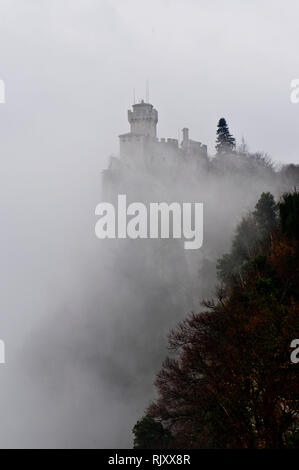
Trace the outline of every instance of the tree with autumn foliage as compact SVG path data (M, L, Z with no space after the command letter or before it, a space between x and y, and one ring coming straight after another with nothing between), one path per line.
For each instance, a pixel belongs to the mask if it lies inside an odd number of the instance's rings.
M269 228L261 244L258 231L255 248L246 260L246 272L241 276L235 276L229 287L218 289L217 299L203 302L204 310L197 314L191 314L170 334L169 343L171 355L165 360L156 380L158 398L147 410L153 420L159 423L159 432L169 432L169 448L285 448L299 446L299 367L290 360L290 344L294 338L298 338L299 328L299 245L298 222L299 194L295 193L285 194L278 205L279 218L273 216L274 200L268 195L263 195L250 217ZM235 268L232 260L231 269Z

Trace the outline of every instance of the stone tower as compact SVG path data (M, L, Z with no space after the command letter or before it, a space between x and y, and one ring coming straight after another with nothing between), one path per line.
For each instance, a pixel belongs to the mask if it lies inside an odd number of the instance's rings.
M130 133L134 135L139 135L148 136L156 138L157 133L156 130L158 119L158 114L157 110L153 108L153 105L146 103L143 100L139 103L133 105L133 111L129 110L128 113L128 120L130 124L131 128Z

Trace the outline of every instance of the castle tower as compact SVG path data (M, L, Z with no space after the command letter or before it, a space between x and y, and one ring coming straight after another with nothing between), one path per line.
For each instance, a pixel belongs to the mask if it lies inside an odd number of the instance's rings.
M128 113L128 120L130 124L131 128L131 134L135 135L139 135L148 136L156 138L157 133L156 130L158 119L158 114L157 110L153 108L153 105L146 103L143 100L139 103L133 105L133 111L129 110Z

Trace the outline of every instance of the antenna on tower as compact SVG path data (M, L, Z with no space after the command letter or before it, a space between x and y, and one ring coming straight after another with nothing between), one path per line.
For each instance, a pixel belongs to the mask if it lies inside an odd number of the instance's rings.
M135 88L133 88L133 104L136 104L135 90Z
M146 83L146 102L149 103L149 80L147 80Z

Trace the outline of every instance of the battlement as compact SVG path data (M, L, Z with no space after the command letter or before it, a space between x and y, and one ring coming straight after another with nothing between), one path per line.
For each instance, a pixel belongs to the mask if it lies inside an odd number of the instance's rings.
M131 133L137 135L147 135L152 137L156 137L156 128L158 120L158 113L156 109L151 104L141 101L141 102L132 106L133 110L134 111L128 110L128 120L130 124L131 128Z

